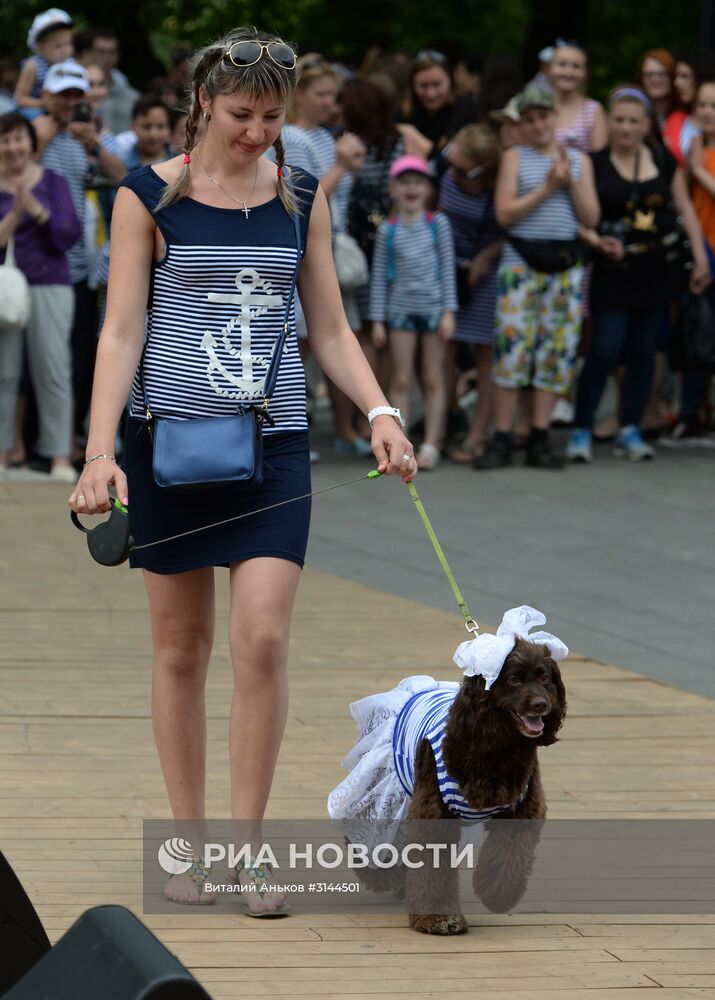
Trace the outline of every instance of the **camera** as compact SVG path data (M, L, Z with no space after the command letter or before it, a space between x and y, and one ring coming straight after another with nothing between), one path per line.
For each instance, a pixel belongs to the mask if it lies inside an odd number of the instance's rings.
M90 104L86 102L78 102L74 109L73 122L88 123L92 120L92 109Z

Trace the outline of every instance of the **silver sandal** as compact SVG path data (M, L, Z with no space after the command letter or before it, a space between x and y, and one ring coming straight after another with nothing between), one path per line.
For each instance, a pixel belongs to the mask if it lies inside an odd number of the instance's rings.
M171 902L186 905L210 905L216 903L213 897L203 900L201 898L205 883L211 877L211 867L205 865L203 861L198 858L194 858L191 866L186 873L196 885L198 892L198 898L195 900L188 900L176 899L165 894L165 897Z
M234 868L229 869L229 878L236 883L240 883L240 872L245 871L247 876L246 885L255 887L252 892L258 895L259 899L269 892L269 884L274 878L272 865L268 862L258 863L250 858L248 864L241 858ZM258 918L282 916L290 913L290 906L285 899L273 909L261 911L252 910L247 902L243 900L244 910L248 916Z

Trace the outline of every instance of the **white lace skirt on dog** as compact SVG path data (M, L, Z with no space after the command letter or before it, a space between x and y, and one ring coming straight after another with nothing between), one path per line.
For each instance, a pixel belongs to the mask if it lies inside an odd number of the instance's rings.
M460 686L458 682L439 682L426 674L404 678L398 686L390 691L369 696L350 704L350 711L357 724L358 736L356 744L341 763L351 772L328 796L328 812L354 842L366 844L371 851L379 843L393 843L399 824L406 818L414 785L415 752L421 739L428 738L434 753L440 793L446 806L455 817L472 823L480 822L510 806L499 805L481 810L473 809L462 795L457 782L446 771L442 755L442 745L449 711Z

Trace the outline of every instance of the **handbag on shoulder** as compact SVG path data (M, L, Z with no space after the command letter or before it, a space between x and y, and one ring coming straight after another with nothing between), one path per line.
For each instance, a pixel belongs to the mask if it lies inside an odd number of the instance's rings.
M369 265L365 254L355 238L348 233L341 230L341 220L340 213L335 200L331 198L330 205L330 210L332 229L332 245L334 262L339 285L342 293L349 293L367 285L370 278Z
M10 236L6 246L5 261L0 267L0 331L5 331L25 328L28 324L31 303L29 285L23 273L16 265L14 253L14 236Z
M158 417L152 414L147 394L143 366L148 340L145 344L139 367L139 375L152 443L152 469L154 479L158 486L177 492L187 493L224 486L259 487L263 480L263 427L265 423L274 424L267 408L276 383L279 367L289 332L289 314L295 291L299 266L304 252L298 213L293 217L297 250L297 260L286 302L281 333L276 341L261 393L261 404L247 402L237 405L235 415L200 418L172 418Z

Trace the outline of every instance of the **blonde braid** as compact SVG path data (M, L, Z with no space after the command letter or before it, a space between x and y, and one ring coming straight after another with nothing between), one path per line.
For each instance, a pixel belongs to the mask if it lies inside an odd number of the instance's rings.
M185 137L183 150L184 154L184 165L181 173L178 178L166 187L157 205L156 212L178 200L188 195L191 181L190 168L190 155L193 148L200 118L200 106L198 98L200 83L197 81L192 89L190 108L185 125Z
M280 132L272 145L275 151L277 172L277 182L278 194L285 209L290 215L294 215L300 211L293 189L286 182L285 152Z

